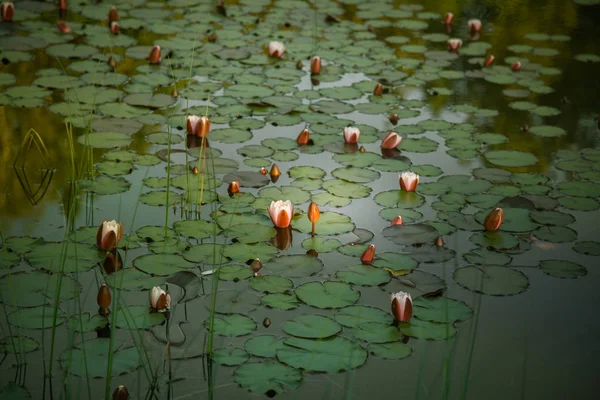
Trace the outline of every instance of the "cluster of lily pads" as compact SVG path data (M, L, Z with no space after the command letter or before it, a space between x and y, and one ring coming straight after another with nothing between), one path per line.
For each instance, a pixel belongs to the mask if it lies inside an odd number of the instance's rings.
M450 95L455 81L471 81L487 89L499 85L511 108L531 113L541 122L524 130L523 135L555 139L566 135L566 130L544 119L561 114L560 108L535 104L535 98L554 91L545 78L561 71L530 61L530 57L553 58L554 49L516 42L507 49L516 55L501 62L491 57L485 24L453 20L415 4L396 7L389 1L283 1L243 0L224 9L197 0L176 0L164 4L135 0L118 6L118 20L108 4L82 1L69 5L68 31L39 20L39 13L56 14L56 5L40 2L18 2L11 24L0 24L0 55L8 64L34 62L42 55L59 61L53 68L39 69L31 85L21 85L21 77L0 71L0 104L12 107L46 107L80 130L79 145L102 150L102 161L95 163L95 176L78 182L80 188L99 197L138 194L141 205L161 211L175 203L181 212L170 225L123 228L113 222L74 230L63 243L30 237L4 237L0 287L10 326L19 329L45 329L57 324L82 337L60 354L62 369L76 376L106 377L108 340L97 333L108 327L108 311L115 289L142 293L143 302L125 307L113 304L117 330L143 329L157 353L164 348L166 319L186 318L176 312L196 304L216 313L213 325L207 317L205 328L223 339L249 335L242 348L226 344L212 353L212 362L236 367L233 379L245 389L259 393L278 393L298 386L306 373L348 371L364 364L370 356L396 360L410 356L412 350L406 339L446 340L456 335L458 322L471 318L472 310L465 303L445 296L446 282L435 274L418 269L421 264L440 264L459 259L451 277L464 289L486 295L505 296L523 293L531 282L512 260L532 247L574 242L574 252L600 256L599 242L579 241L570 210L593 211L600 208L600 150L560 150L553 161L556 169L573 173L572 179L555 182L535 170L539 156L514 146L507 135L479 130L482 121L490 122L499 112L467 104L453 104L442 119L428 118L432 111L425 100L402 96L406 87L425 88L431 96ZM82 276L90 271L103 279L97 299L102 312L64 312L65 305L82 294ZM440 165L413 165L414 155L431 153L461 162L479 160L484 164L467 175L445 175ZM565 259L545 259L534 265L551 277L574 278L587 274L584 266ZM114 354L112 376L133 371L143 366L136 348L125 342ZM357 227L353 220L361 211L352 204L368 198L379 209L381 233ZM265 308L284 315L283 336L263 332L251 314ZM22 334L3 338L5 352L34 351L40 346L34 338ZM174 361L206 355L201 342L169 344ZM467 234L474 248L459 254L442 240L454 234ZM562 43L568 36L532 33L527 42ZM135 136L142 136L152 154L128 150ZM385 309L362 302L363 292L384 299ZM206 294L201 283L209 279L219 279L219 292ZM343 19L344 6L355 5L358 22ZM449 25L469 43L460 46L446 33ZM140 184L127 177L146 167L150 173ZM576 60L597 63L600 56L582 53ZM160 288L166 284L184 289L179 296ZM403 35L383 36L378 29L391 27ZM372 242L386 239L385 251L376 251ZM52 318L54 300L62 302L57 318ZM151 44L136 33L141 28L151 36ZM104 209L101 219L117 218Z

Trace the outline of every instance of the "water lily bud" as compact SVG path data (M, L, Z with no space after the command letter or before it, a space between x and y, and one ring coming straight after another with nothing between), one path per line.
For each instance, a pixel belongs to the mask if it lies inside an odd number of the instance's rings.
M266 175L268 172L268 170L264 167L263 166L260 170L260 172L262 175Z
M309 206L308 213L308 218L313 224L317 222L319 220L320 216L320 211L317 204L313 202L311 202Z
M106 253L103 263L103 268L106 274L108 275L114 272L118 271L122 269L122 260L119 253L117 249L114 249Z
M281 174L281 172L277 164L273 164L270 171L270 176L273 178L278 178Z
M402 225L403 223L403 221L402 216L398 216L394 218L391 223L392 227L394 225Z
M113 6L109 11L108 17L109 23L114 22L112 21L117 21L119 20L118 13L116 7Z
M107 285L106 284L102 284L99 289L98 291L97 298L97 304L102 308L106 309L110 306L111 300L111 294L109 289Z
M494 63L495 59L494 55L488 55L485 60L484 62L484 66L487 67L488 67Z
M303 64L301 60L298 60L296 64L296 68L299 70L301 70L303 68Z
M14 6L12 2L3 2L0 6L2 21L7 22L12 22L14 15Z
M396 293L391 293L391 303L392 313L396 321L401 322L408 322L412 316L412 310L413 308L412 299L409 293L403 292Z
M298 136L296 141L298 145L307 145L309 141L309 133L308 129L304 128Z
M390 122L394 125L398 124L399 118L398 114L394 113L389 116L389 118Z
M113 70L114 71L116 69L117 65L117 61L111 55L108 60L108 64Z
M290 225L293 214L293 206L289 200L285 201L285 202L281 200L277 201L272 201L267 210L272 221L275 227L280 228L286 228Z
M469 29L472 33L477 33L481 30L482 26L482 22L478 19L470 19L472 20L468 20L467 24Z
M353 127L345 127L343 131L343 135L345 143L350 144L357 144L358 140L360 136L360 132L359 128Z
M196 134L197 135L201 137L206 137L208 134L210 130L210 120L205 116L201 116L196 128L197 129Z
M319 75L321 70L321 58L317 56L314 56L311 60L311 74L315 75Z
M239 181L234 181L230 183L227 189L228 192L230 196L236 193L239 193L240 190Z
M117 21L111 21L109 26L110 28L110 32L114 35L118 34L120 33L120 29L119 24Z
M160 63L161 59L161 50L159 45L154 45L150 51L148 59L150 64L156 64Z
M251 270L255 273L259 272L262 268L262 264L259 258L255 258L250 265Z
M435 242L435 245L438 247L442 247L446 244L445 243L443 239L442 236L438 236L438 237Z
M369 264L372 262L375 252L375 246L374 244L370 244L366 250L365 250L361 256L361 260L362 264Z
M124 385L121 385L113 392L112 396L112 400L128 400L129 398L129 394L127 389Z
M449 51L453 52L457 52L462 46L462 40L457 38L452 38L447 40Z
M263 321L263 326L266 328L270 327L271 323L270 319L269 318L265 318Z
M484 221L484 227L486 231L493 232L497 231L500 227L503 222L503 208L496 208L490 212L486 217Z
M198 167L193 167L192 172L194 175L198 175L199 173L199 171Z
M394 149L398 147L401 143L402 141L402 137L398 135L398 134L394 132L390 132L382 141L381 148L384 149Z
M382 84L379 82L378 82L373 92L374 95L377 96L381 96L384 92L384 90Z
M71 28L69 26L65 21L61 20L60 19L57 23L58 28L61 33L69 33L71 32Z
M399 181L401 189L405 191L415 191L419 181L419 175L412 172L407 171L400 174L400 178Z
M123 228L122 223L118 223L114 220L110 221L104 220L98 229L96 238L97 240L97 246L102 250L108 251L115 248L122 237L122 232Z
M366 152L366 151L365 147L361 145L359 149L359 152L362 153Z
M448 25L452 23L454 16L454 14L450 12L448 12L447 14L446 12L445 18L443 22L446 25Z
M521 65L520 61L517 61L513 63L510 68L512 71L517 72L521 70Z
M174 88L171 95L174 98L178 98L179 96L179 94L176 88Z
M270 57L279 58L281 58L283 54L285 51L285 47L282 42L273 41L269 43L268 48L268 52Z
M152 288L150 295L150 304L153 309L157 311L163 311L169 308L171 299L170 294L158 286Z

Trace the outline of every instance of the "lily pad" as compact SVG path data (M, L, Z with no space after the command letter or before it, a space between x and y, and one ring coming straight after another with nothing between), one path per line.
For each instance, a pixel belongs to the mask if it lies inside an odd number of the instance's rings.
M313 314L308 314L295 317L293 320L289 320L284 323L282 327L283 331L288 334L297 337L315 339L321 339L333 336L340 332L342 328L339 324L329 317Z
M507 267L490 265L484 266L473 266L473 265L456 269L453 274L454 280L460 285L471 291L484 294L496 296L504 296L515 295L521 293L527 289L529 285L529 279L521 272Z
M345 283L325 281L326 282L311 282L305 283L297 287L295 291L297 297L306 304L319 308L341 308L352 305L359 299L360 293L349 285Z
M342 337L335 337L331 339L316 340L297 338L286 339L284 343L291 348L277 350L277 359L282 362L295 368L300 368L306 371L334 373L338 372L351 370L360 366L367 360L367 353L360 345Z

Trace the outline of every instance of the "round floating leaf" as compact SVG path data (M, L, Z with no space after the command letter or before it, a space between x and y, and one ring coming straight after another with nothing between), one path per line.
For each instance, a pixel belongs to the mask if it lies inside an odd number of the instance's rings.
M78 296L81 290L81 286L78 281L68 276L62 276L59 274L49 274L45 272L37 271L29 272L13 272L5 275L0 278L0 290L3 295L3 304L19 307L29 307L45 305L51 300L57 299L61 301L69 300ZM58 280L61 280L60 293L57 297L56 292ZM2 257L6 256L3 252Z
M510 263L512 259L509 255L492 250L483 247L479 247L481 248L474 249L470 252L463 255L466 261L472 264L485 265L491 264L494 265L506 265Z
M278 360L295 368L300 368L306 371L317 372L325 372L332 373L351 370L360 366L366 361L367 355L366 351L358 344L344 338L338 337L331 338L333 339L316 340L297 338L286 339L284 343L291 348L281 349L277 351L277 356Z
M409 192L401 190L391 190L387 191L381 192L374 196L374 201L378 204L385 207L412 208L416 208L421 206L425 201L424 197L414 192Z
M87 333L96 331L98 329L106 327L109 322L108 319L98 314L92 315L89 313L83 313L70 316L68 322L68 328L72 331L80 333Z
M578 253L583 254L594 256L600 256L600 243L595 241L579 241L573 246L573 250Z
M89 147L96 148L102 148L107 149L128 146L131 141L131 137L123 133L117 132L94 132L90 134L84 134L78 138L78 143Z
M399 325L402 334L419 339L430 340L446 340L454 336L457 331L453 324L442 324L433 322L418 320L420 319L413 318L410 322L402 323Z
M289 290L293 289L293 283L290 279L284 278L280 276L274 275L266 275L262 276L258 276L254 278L250 281L250 286L251 288L260 292L271 293L283 293Z
M161 324L165 319L164 313L152 312L150 307L146 306L126 306L128 307L118 308L116 326L122 329L147 329L155 325Z
M265 243L251 244L239 243L236 243L225 246L223 249L223 255L234 261L245 262L250 259L258 258L267 263L278 251L278 249Z
M504 166L509 167L522 167L526 166L535 165L538 161L537 157L531 153L514 150L491 150L484 153L486 159L490 162L496 165Z
M216 293L216 303L214 309L215 312L223 314L248 313L254 310L260 306L260 298L251 292L234 290L224 290ZM205 296L204 304L208 311L212 309L213 294Z
M29 329L45 329L60 325L65 321L64 313L59 308L56 318L54 318L54 308L50 306L37 306L39 307L17 309L8 315L8 322L15 327Z
M214 318L214 333L223 336L235 337L249 334L256 329L256 324L254 320L248 317L238 314L233 314L229 315L216 315ZM210 329L210 324L209 320L205 320L204 324L206 329Z
M316 274L323 269L323 262L318 258L306 255L290 255L286 256L281 256L276 258L266 265L266 269L270 272L283 277L293 278L306 277Z
M319 237L312 237L305 239L302 243L302 247L305 249L310 250L310 249L314 250L318 253L327 252L331 252L337 250L341 243L338 239L326 239Z
M414 316L421 320L426 321L442 323L449 323L463 321L469 319L473 314L473 310L464 303L460 301L444 297L427 298L421 297L414 300L413 305L413 310Z
M259 224L239 224L241 225L236 225L224 230L223 234L241 243L255 243L268 241L277 235L277 232L275 228Z
M456 269L453 274L454 280L460 285L471 291L488 295L501 296L516 295L526 290L529 285L529 280L522 272L502 266L497 266L490 265L486 266L469 266Z
M250 338L245 342L244 347L246 351L250 354L254 356L261 357L276 357L276 350L287 348L287 347L284 343L285 338L279 338L273 335L259 335Z
M559 191L564 194L569 196L582 197L600 197L600 184L591 182L577 181L568 181L566 182L561 182L558 186Z
M413 300L422 296L431 296L441 294L446 288L446 282L435 275L427 272L416 270L414 270L408 274L395 278L386 286L386 291L395 292L403 291L408 293L412 296Z
M245 363L249 359L249 355L245 350L238 348L221 348L219 349L215 349L212 354L212 360L218 364L230 366L236 366Z
M331 211L326 211L321 213L320 218L315 227L315 234L327 236L328 235L337 235L350 232L356 227L351 221L349 217L345 215ZM312 229L312 223L306 218L302 217L297 219L293 220L292 225L294 229L306 234L310 234Z
M331 174L337 178L350 182L357 183L366 183L374 181L380 177L380 173L376 171L365 168L347 167L349 168L338 168L332 171Z
M491 247L497 250L502 250L511 249L519 245L518 239L514 236L510 234L503 232L498 231L496 232L485 232L477 234L472 235L470 239L472 242L483 247Z
M331 179L333 180L328 180L323 183L323 188L333 195L339 197L356 199L357 198L363 198L369 196L372 190L371 188L366 186L354 183L346 182L342 180L336 179Z
M370 343L382 343L398 341L402 336L398 328L389 324L374 322L368 322L360 325L352 331L353 336L358 339L366 341Z
M340 310L334 315L334 319L343 326L351 328L355 328L366 323L373 323L390 324L393 322L393 318L390 312L386 312L378 308L367 306L358 305L346 307Z
M542 226L533 232L533 236L539 239L554 243L562 243L571 242L577 240L577 232L570 228L562 226Z
M368 347L368 352L378 357L391 360L397 360L405 358L411 355L412 351L411 347L409 345L399 342L392 342L394 343L371 344Z
M356 285L363 286L376 286L390 281L391 277L389 273L383 269L367 265L353 265L346 267L347 270L337 272L336 277L342 281Z
M65 242L61 243L50 242L32 246L31 252L25 254L26 258L34 268L44 269L49 271L65 273L84 272L94 267L101 259L101 254L96 247L85 244Z
M538 136L545 137L557 137L566 135L566 131L562 128L553 126L545 125L540 125L538 126L534 126L529 129L529 133L530 132Z
M39 344L34 340L28 337L24 336L8 336L3 338L0 342L4 351L8 353L15 354L21 354L28 353L34 351L39 348ZM5 397L0 396L1 399Z
M561 278L571 278L571 279L586 275L587 271L585 267L579 264L572 262L564 260L543 260L539 265L540 269L546 274L554 277Z
M407 225L401 224L403 225L393 225L386 228L382 231L384 237L385 237L397 244L404 245L411 245L434 242L440 234L433 226L426 224L417 224Z
M336 322L330 318L326 316L311 314L297 316L294 320L289 320L284 323L282 327L284 332L290 335L302 338L317 339L323 339L335 335L341 331L342 327Z
M134 267L148 274L155 276L168 276L174 273L188 269L196 268L196 265L184 259L181 255L169 254L147 254L138 257L133 260Z
M81 377L96 378L106 378L107 375L111 340L107 338L100 338L86 341L85 344L79 344L61 354L59 362L64 370ZM112 360L111 376L121 375L135 371L143 362L137 348L133 346L126 347L117 343L112 343Z
M282 393L287 389L294 389L298 387L302 379L302 372L295 368L290 367L273 360L267 360L263 362L253 362L245 364L237 368L234 372L234 380L241 386L247 390L262 395L268 393L273 393L277 394Z
M346 283L325 281L327 282L308 282L297 287L295 292L297 297L306 304L319 308L342 308L353 304L361 297L359 292Z

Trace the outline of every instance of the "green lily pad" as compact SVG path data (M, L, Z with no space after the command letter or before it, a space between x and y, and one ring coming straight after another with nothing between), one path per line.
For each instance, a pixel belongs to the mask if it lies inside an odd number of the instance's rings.
M469 266L456 269L453 274L453 278L457 283L465 288L474 292L479 293L496 296L504 296L515 295L521 293L527 289L529 285L529 280L522 272L502 266L486 265L488 266Z
M526 166L535 165L538 161L537 157L531 153L514 150L491 150L484 153L486 159L490 162L496 165L510 167L522 167Z
M65 315L61 309L57 309L57 314L55 319L54 316L54 308L50 306L39 306L31 308L24 308L18 309L8 314L8 322L15 327L27 329L46 329L60 325L66 320Z
M554 277L571 279L586 275L587 271L585 267L579 264L570 261L562 260L544 260L539 265L540 269L546 274Z
M389 324L374 322L368 322L360 325L352 331L353 336L358 339L366 341L370 343L384 343L397 341L403 336L397 328Z
M196 268L196 265L188 261L179 255L171 254L147 254L138 257L133 260L133 265L138 269L148 274L156 276L168 276L174 273L188 269Z
M336 277L342 281L356 285L363 286L377 286L389 282L391 278L390 274L385 270L375 267L367 265L354 265L346 267L346 270L337 272Z
M294 389L298 387L302 379L302 371L283 364L274 360L267 360L262 362L253 362L242 365L235 370L233 375L236 382L245 389L258 394L273 393L277 394L282 393L288 389Z
M245 343L244 347L246 351L250 354L254 356L261 357L276 357L276 350L287 348L287 347L284 343L285 338L280 338L276 336L272 335L260 335L249 338Z
M296 337L314 339L321 339L333 336L340 332L342 328L339 324L329 317L313 314L299 315L292 320L285 321L282 327L283 331L288 334Z
M293 282L289 279L280 276L274 275L266 275L264 276L258 276L254 278L250 281L250 286L251 288L260 292L271 293L283 293L289 290L293 289Z
M373 323L390 324L393 322L393 318L390 312L386 312L378 308L367 306L358 305L346 307L340 310L334 315L334 319L343 326L351 328L355 328L366 323Z
M107 338L97 338L77 345L73 348L68 349L61 354L59 361L63 369L74 375L90 378L106 378L108 369L111 340ZM118 343L112 343L112 367L110 370L111 376L116 376L132 372L141 366L143 362L136 346L126 347Z
M147 306L129 306L127 307L119 308L117 312L116 321L116 327L123 329L147 329L155 325L161 324L165 319L164 313L151 312L151 308Z
M383 236L397 244L404 245L411 245L434 242L440 234L435 227L427 224L417 224L407 225L401 224L403 225L393 225L386 228L382 231Z
M401 323L399 327L402 334L419 339L430 340L448 340L456 334L457 330L452 324L443 324L415 319L413 319L409 322Z
M65 273L84 272L94 267L97 262L101 260L101 256L96 247L84 244L64 242L62 243L49 242L33 246L31 252L26 253L26 258L34 268L43 269L49 271Z
M394 342L390 343L375 344L375 343L368 345L368 352L380 358L392 360L397 360L405 358L412 354L412 350L410 346L406 344L399 342Z
M320 218L315 227L315 233L318 235L337 235L350 232L356 227L351 221L349 216L331 211L326 211L321 213ZM312 230L312 224L307 218L301 217L303 218L294 219L292 223L293 228L305 234L310 234Z
M473 314L473 310L464 303L460 301L444 297L430 298L421 297L414 300L413 305L413 312L415 317L421 320L440 323L449 323L463 321L471 318Z
M319 272L323 269L323 262L318 258L306 255L288 255L277 257L266 265L267 270L282 277L294 278L307 277L315 274Z
M249 359L249 355L245 350L238 348L222 348L218 349L215 349L212 354L212 360L218 364L229 366L236 366L245 363Z
M252 333L256 328L256 324L254 320L248 317L238 314L232 314L230 315L216 315L214 318L214 332L218 335L232 337L243 336ZM204 324L206 329L210 330L210 325L209 320L205 320Z
M305 239L302 243L302 248L309 250L314 250L318 253L325 252L331 252L337 250L341 243L338 239L326 239L319 237L312 237Z
M316 340L297 338L292 338L286 339L284 343L291 348L277 350L277 359L282 362L295 368L300 368L306 371L317 372L325 372L332 373L351 370L360 366L366 361L367 353L360 345L344 338L338 337L331 338L333 339Z
M600 256L600 243L595 241L579 241L573 246L573 250L578 253L587 255L596 256Z

